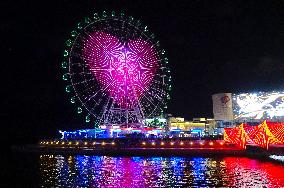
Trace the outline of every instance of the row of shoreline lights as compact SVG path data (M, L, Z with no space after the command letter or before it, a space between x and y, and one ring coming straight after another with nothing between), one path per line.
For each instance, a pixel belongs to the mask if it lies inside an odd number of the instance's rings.
M99 143L97 142L77 142L79 141L74 142L68 141L70 142L60 141L44 141L40 142L40 145L65 145L69 146L73 145L77 146L82 145L88 146L86 145L97 145L101 144L103 146L107 144L115 145L115 142L108 143L104 142ZM146 145L154 146L159 145L155 142L146 143L145 141L140 144L143 146L148 146ZM163 142L164 141L160 142L160 146L165 146L166 144L167 143ZM183 141L182 140L178 145L182 146L186 144ZM170 146L176 145L175 144L175 142L169 142ZM204 144L205 146L205 142L199 142L199 145L203 146ZM211 146L215 145L214 144L213 141L210 141L209 144ZM190 141L192 142L189 142L189 145L194 145L194 142ZM224 142L220 142L219 145L224 145Z
M148 145L155 146L158 144L155 142L151 142L147 144L147 142L142 142L141 145L146 146ZM185 145L185 143L181 141L181 142L178 143L180 144L176 144L181 146ZM199 145L203 146L204 144L205 146L205 142L199 142ZM160 145L163 146L167 143L164 142L160 142ZM211 140L209 143L210 146L213 146L214 144ZM170 142L170 144L171 146L175 145L175 142ZM190 141L192 142L189 142L189 145L194 145L194 142ZM223 146L224 144L224 142L220 142L219 145Z
M115 142L108 143L104 142L99 143L97 142L77 142L79 141L74 142L68 141L70 142L60 141L44 141L40 142L40 145L66 145L68 146L73 145L77 146L82 145L88 146L86 145L97 145L101 144L103 146L108 144L115 145Z

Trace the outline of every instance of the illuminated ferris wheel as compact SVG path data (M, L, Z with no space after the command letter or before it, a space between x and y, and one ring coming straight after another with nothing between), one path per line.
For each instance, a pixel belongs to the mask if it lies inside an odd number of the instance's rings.
M139 20L134 20L133 17L126 17L123 13L117 14L114 12L107 14L105 11L100 15L96 13L90 17L86 17L82 22L78 23L76 29L71 32L71 36L66 42L66 48L64 52L64 60L62 63L62 67L65 71L62 78L67 81L66 92L71 94L70 102L77 104L77 113L85 115L86 122L91 122L96 126L104 124L107 125L130 125L141 124L143 119L162 115L167 107L167 102L170 98L171 82L170 70L168 64L168 60L163 49L160 48L160 43L155 38L154 34L150 32L146 26L142 25Z

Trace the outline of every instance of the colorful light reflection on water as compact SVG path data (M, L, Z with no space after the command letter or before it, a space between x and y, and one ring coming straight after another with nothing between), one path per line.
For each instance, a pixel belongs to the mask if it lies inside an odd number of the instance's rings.
M80 155L74 156L50 155L40 155L40 165L41 187L190 187L188 186L198 187L284 187L284 166L265 161L261 161L253 159L245 158L228 157L222 158L210 158L196 157L192 158L176 157L117 157L95 156L84 156Z

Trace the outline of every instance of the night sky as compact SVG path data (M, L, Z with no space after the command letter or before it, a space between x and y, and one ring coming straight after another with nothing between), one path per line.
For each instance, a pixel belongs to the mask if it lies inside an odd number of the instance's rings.
M242 92L280 90L284 88L283 80L284 60L284 1L276 1L192 1L157 1L144 0L134 1L103 0L97 1L78 0L66 1L26 1L1 3L1 20L0 24L1 40L1 89L2 97L1 114L2 140L12 136L20 140L33 140L56 135L58 129L73 129L87 127L83 116L78 116L74 105L69 102L69 97L65 92L61 66L65 41L76 24L85 16L90 16L95 12L109 11L113 10L117 12L124 11L126 15L139 19L154 33L167 53L169 59L172 74L173 86L172 98L168 112L176 116L182 116L189 120L195 117L213 117L211 95L220 92Z

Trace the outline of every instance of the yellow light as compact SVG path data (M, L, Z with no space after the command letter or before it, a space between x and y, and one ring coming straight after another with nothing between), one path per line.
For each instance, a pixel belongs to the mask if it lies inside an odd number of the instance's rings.
M87 145L89 143L85 142L84 141L84 145Z
M183 145L185 143L181 142L180 141L180 145Z
M57 141L56 144L59 144L59 141Z
M46 142L46 144L49 144L49 142Z
M53 144L53 142L50 143Z
M153 142L150 144L154 146L155 144L155 142Z
M213 146L213 142L209 142L209 145L212 146Z
M105 142L102 142L102 145L105 145Z
M94 145L97 143L95 142L91 143Z
M45 144L45 142L42 142L42 144Z
M146 145L146 142L142 142L142 145Z
M76 142L76 145L79 145L79 142Z
M64 142L60 143L63 145L66 143Z
M71 142L67 143L70 145L73 143Z
M161 142L161 145L164 145L164 142Z
M170 145L174 145L174 142L171 142Z
M113 145L115 145L115 142L110 143Z

